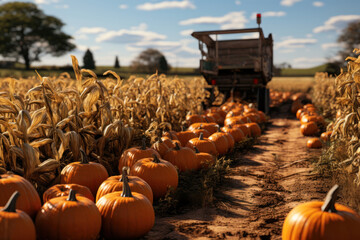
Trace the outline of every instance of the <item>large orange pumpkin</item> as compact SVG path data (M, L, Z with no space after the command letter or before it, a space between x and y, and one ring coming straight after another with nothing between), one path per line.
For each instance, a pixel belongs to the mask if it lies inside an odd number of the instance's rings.
M226 128L226 126L222 128L222 131L228 133L229 133L233 136L234 140L236 143L244 140L245 138L244 134L241 129L237 127L233 127L230 125L228 126Z
M51 199L43 205L36 218L35 225L38 239L55 239L59 240L72 239L97 239L101 228L101 215L94 202L85 197L80 196L76 197L76 191L71 189L68 197L64 196Z
M204 138L203 134L201 133L199 137L200 138L194 138L190 140L189 141L186 146L192 149L195 147L201 152L205 152L213 155L217 155L218 154L217 151L216 146L213 141L209 140L208 138Z
M71 189L75 190L77 195L77 196L81 196L86 197L92 201L94 202L94 197L89 188L88 187L77 184L57 184L47 189L43 194L43 201L44 203L53 198L57 197L68 196Z
M21 210L27 213L30 217L35 218L37 213L41 207L41 201L39 196L36 190L30 182L24 178L18 175L12 174L2 174L0 177L0 206L4 206L14 192L14 191L18 191L20 193L20 197L17 201L17 209Z
M257 123L253 122L254 123L246 123L245 126L247 126L249 129L251 133L251 137L260 137L261 135L261 129L259 125Z
M180 170L178 171L184 171L193 170L197 169L199 164L198 164L195 152L190 148L186 147L180 147L176 142L176 147L172 149L169 150L164 156L164 160L166 160L170 162Z
M88 187L94 196L96 196L97 190L103 181L108 178L108 173L104 166L98 163L88 161L86 156L84 152L82 152L82 158L81 162L73 162L65 166L61 172L60 181L61 184L68 184L73 183L81 185Z
M343 205L335 203L339 186L335 185L329 192L324 202L317 201L302 203L290 211L285 220L283 225L282 236L282 240L351 240L360 239L360 216L353 210Z
M141 178L137 176L128 176L127 171L128 167L124 167L122 171L122 175L111 176L102 183L99 188L96 197L96 201L97 201L103 196L109 193L117 191L122 191L123 187L124 177L126 177L128 181L128 183L133 192L137 192L142 194L148 198L151 203L153 203L153 193L151 188L149 184Z
M306 136L312 136L318 133L319 130L315 122L309 122L307 123L301 124L300 130L303 135Z
M155 149L146 147L145 138L143 138L141 147L136 147L130 148L124 151L120 158L118 166L118 169L121 174L123 167L131 167L134 163L140 159L153 156L153 154L159 155L157 156L160 157L160 155Z
M124 178L124 187L122 192L113 192L103 196L98 200L96 204L102 216L102 223L101 230L102 236L106 239L136 239L141 237L151 230L155 221L155 215L153 207L149 200L143 195L137 192L132 193L129 186L126 178Z
M223 132L217 132L213 134L209 137L209 140L213 141L215 144L217 151L220 155L224 155L228 152L229 148L229 143L227 138Z
M158 158L155 154L153 158L146 158L139 161L132 166L130 173L135 176L137 176L146 181L150 186L153 192L154 198L158 199L165 196L169 188L176 190L178 183L178 174L176 169L173 164L167 161Z
M32 220L29 215L24 212L20 210L16 210L16 202L20 194L18 191L15 191L8 201L6 205L2 208L0 206L0 239L19 239L36 240L36 234L35 227Z
M216 162L216 158L215 156L208 153L202 152L201 152L194 146L195 151L199 164L200 162L199 167L202 168L207 168L215 164Z
M186 130L188 131L182 131L177 133L177 136L180 142L182 147L186 146L186 145L190 139L195 138L198 136L190 130Z

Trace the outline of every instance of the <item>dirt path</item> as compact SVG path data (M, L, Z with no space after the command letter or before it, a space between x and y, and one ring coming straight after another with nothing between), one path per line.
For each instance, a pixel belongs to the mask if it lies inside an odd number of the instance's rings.
M235 156L239 159L239 164L230 171L223 186L223 190L218 193L216 207L212 208L204 208L188 212L186 214L163 218L157 218L155 226L145 239L263 239L281 239L282 224L288 212L300 202L324 198L328 188L327 184L323 184L316 175L311 174L310 162L311 156L319 155L319 150L309 151L306 147L306 140L300 133L298 120L288 113L288 106L283 106L279 111L274 113L265 133L260 137L260 141L252 150L245 154L240 153Z

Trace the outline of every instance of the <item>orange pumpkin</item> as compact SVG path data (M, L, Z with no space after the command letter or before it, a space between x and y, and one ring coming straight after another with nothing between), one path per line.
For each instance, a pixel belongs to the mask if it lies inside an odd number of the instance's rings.
M164 143L162 139L160 137L159 140L152 145L151 148L157 151L160 155L161 156L163 156L169 149L168 143Z
M180 142L182 147L186 146L186 145L190 139L195 138L198 136L190 130L187 131L182 131L177 133L177 136Z
M207 168L215 164L216 160L216 158L215 156L208 153L202 152L201 152L194 146L195 151L199 164L200 162L199 167L202 168Z
M11 196L8 201L6 205L2 208L0 208L0 239L21 239L36 240L36 234L35 227L32 220L29 215L24 212L20 210L16 210L16 202L20 194L19 191L15 191Z
M17 209L21 210L28 214L31 218L35 218L37 213L41 207L41 201L39 196L36 190L30 182L24 178L18 175L12 174L2 174L0 177L0 206L5 206L5 205L11 196L15 191L19 191L20 197L17 202Z
M244 140L245 138L244 134L241 129L236 127L234 128L230 125L228 126L226 128L226 126L222 128L222 131L228 133L230 133L233 137L235 142L239 142Z
M176 169L173 164L167 161L158 158L155 154L153 158L145 158L141 160L134 164L129 173L142 179L146 181L150 186L153 192L154 199L158 199L165 196L169 189L170 188L176 190L178 183L178 174Z
M94 197L89 188L88 187L77 184L57 184L47 189L43 194L43 201L44 203L53 198L65 196L68 196L71 189L75 190L77 195L78 196L82 196L87 198L94 202Z
M194 138L190 140L186 146L192 149L195 147L201 152L205 152L213 155L217 155L218 154L214 142L208 139L209 138L204 138L202 132L199 137L200 138Z
M219 126L218 124L214 123L195 123L193 124L189 127L190 132L191 131L192 131L200 127L201 128L205 129L211 134L215 133L215 131L216 133Z
M73 183L82 185L88 187L95 197L98 188L104 180L108 178L108 173L104 166L98 163L88 161L85 152L81 151L83 157L82 158L81 162L73 162L65 166L62 170L60 176L60 184L69 184Z
M251 132L249 128L244 124L237 124L232 127L234 128L239 128L243 133L245 137L246 138L251 136Z
M311 136L317 134L319 130L315 122L309 122L307 123L301 124L300 130L303 135L306 136Z
M202 128L202 126L201 126L198 128L191 131L194 133L199 137L202 132L203 136L203 137L208 138L211 134L207 130Z
M220 155L224 155L228 152L229 148L229 143L227 138L224 133L220 132L217 132L213 134L209 137L209 140L213 141L215 144L217 151Z
M303 104L302 104L300 99L295 100L292 104L291 109L292 114L293 113L296 114L296 113L299 109L303 107Z
M259 125L257 123L253 122L254 123L246 123L245 126L247 126L249 129L251 133L251 137L260 137L261 135L261 129Z
M149 200L143 195L137 192L132 193L126 178L124 178L123 192L113 192L105 195L98 200L96 204L101 214L102 220L101 232L103 237L106 239L136 239L141 237L150 231L154 224L155 220L155 215L153 207Z
M332 131L326 131L328 132L323 132L320 137L324 142L326 142L330 141L330 138L332 134Z
M285 240L303 239L310 240L351 240L360 239L360 215L351 209L343 205L335 203L337 196L339 186L335 185L328 193L324 202L318 201L308 202L300 204L290 211L284 222L282 232L282 239Z
M176 147L172 149L171 149L164 155L164 159L170 162L180 170L178 171L183 171L194 170L198 168L198 164L197 160L196 155L192 149L187 147L180 147L176 142Z
M71 239L97 239L101 228L101 216L99 211L94 202L85 197L80 196L76 197L76 191L71 189L68 197L64 196L51 199L43 205L36 218L35 225L38 239L56 239L60 240Z
M319 138L311 138L309 139L308 139L307 143L307 147L310 148L321 148L322 146L322 144Z
M160 155L157 151L152 148L148 148L146 147L145 138L143 138L142 141L142 146L140 147L136 147L130 148L124 151L120 158L119 162L118 167L119 172L122 172L123 167L131 167L134 163L140 159L148 157L150 157L154 154L157 154L159 158L160 156Z
M102 183L97 191L96 200L97 201L103 196L109 193L117 191L121 191L123 190L123 186L124 178L127 178L128 182L129 185L133 192L141 193L142 194L148 198L151 203L153 203L153 195L152 190L149 184L138 176L128 176L127 171L128 167L124 167L122 171L122 175L111 176Z
M186 120L189 126L190 125L194 123L203 122L205 122L205 120L201 115L195 114L188 114L190 115L186 115Z

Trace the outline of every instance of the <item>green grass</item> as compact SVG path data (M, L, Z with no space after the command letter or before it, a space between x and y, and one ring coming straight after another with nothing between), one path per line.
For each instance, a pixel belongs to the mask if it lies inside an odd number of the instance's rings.
M316 72L324 72L326 68L326 65L325 64L311 68L297 69L299 68L283 69L281 71L281 76L314 76Z

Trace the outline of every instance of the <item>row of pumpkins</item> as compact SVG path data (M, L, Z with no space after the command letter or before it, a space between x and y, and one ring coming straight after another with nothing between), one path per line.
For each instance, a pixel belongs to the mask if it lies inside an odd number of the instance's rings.
M297 120L298 118L301 124L300 129L302 135L307 136L318 136L323 128L324 129L327 126L323 117L317 113L317 109L313 104L309 103L304 105L299 100L293 102L291 109L292 113L296 113ZM324 142L330 141L330 137L333 131L327 131L321 133L320 137L313 137L307 140L307 148L321 148Z
M100 234L107 239L137 238L146 234L154 226L155 216L153 206L153 201L165 196L170 188L175 190L178 185L178 172L201 169L215 163L217 157L231 152L236 143L244 141L248 137L257 137L261 135L261 130L259 124L266 121L266 115L250 106L230 102L218 107L209 108L203 115L188 115L186 119L189 129L178 132L172 131L165 132L151 147L147 147L144 139L142 145L127 149L120 158L118 168L122 175L108 176L107 170L101 164L88 161L85 153L81 151L81 161L70 163L61 170L60 184L55 185L46 190L43 195L43 206L36 190L31 183L21 176L10 174L0 175L0 206L4 206L0 211L0 239L96 239Z

